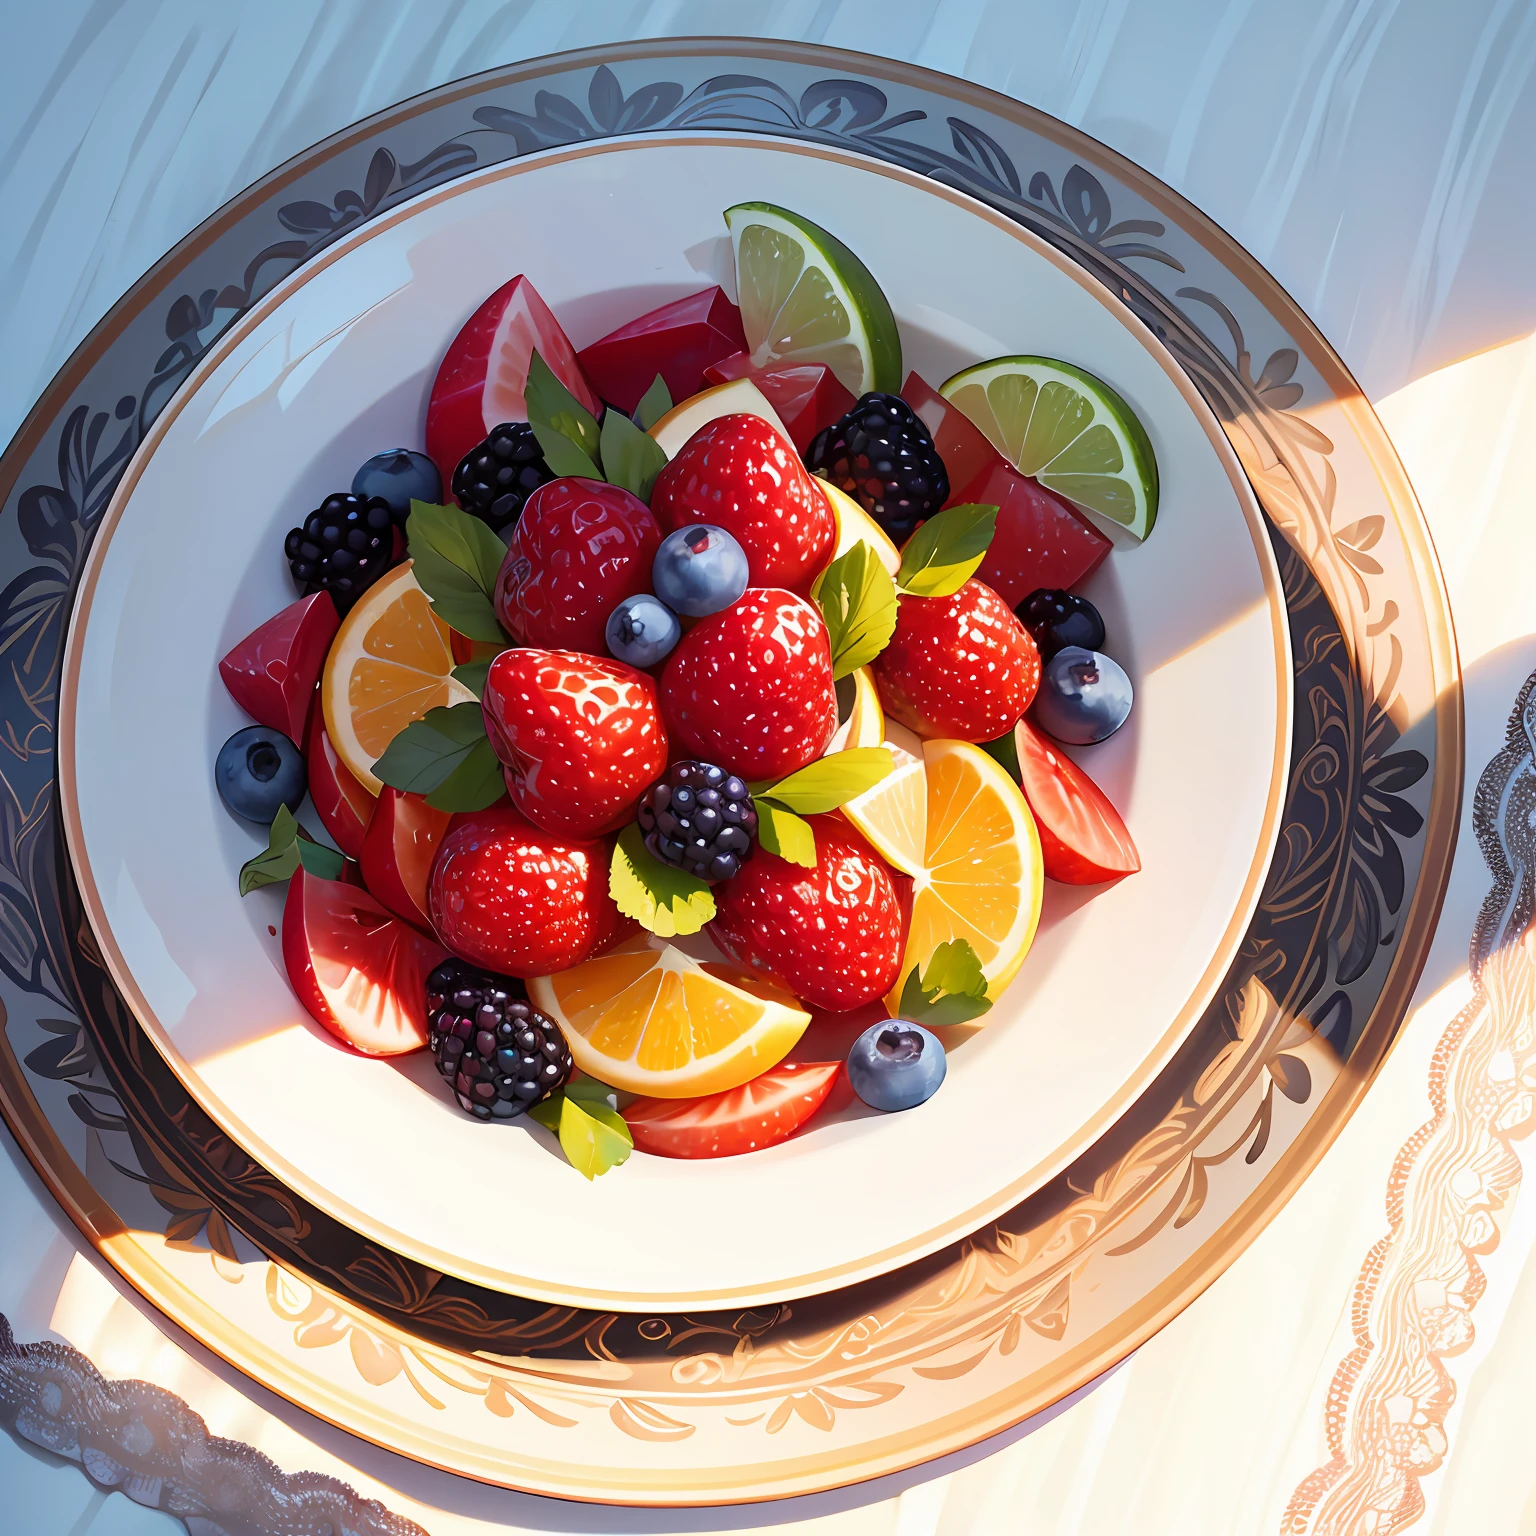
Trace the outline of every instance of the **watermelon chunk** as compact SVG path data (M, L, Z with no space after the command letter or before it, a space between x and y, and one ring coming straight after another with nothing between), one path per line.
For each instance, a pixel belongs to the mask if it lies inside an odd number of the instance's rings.
M746 346L739 310L717 286L650 311L583 349L577 356L581 370L604 400L631 415L659 372L676 403L703 389L705 368Z

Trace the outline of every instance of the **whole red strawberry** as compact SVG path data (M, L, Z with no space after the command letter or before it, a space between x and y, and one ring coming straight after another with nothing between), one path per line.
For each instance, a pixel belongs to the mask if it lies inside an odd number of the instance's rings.
M500 973L521 977L551 974L582 962L634 928L609 897L610 846L608 840L569 838L539 830L505 804L490 809L456 816L438 849L428 887L431 921L441 943L464 960Z
M846 821L833 815L808 818L816 839L817 863L814 871L759 849L736 876L716 887L717 915L708 927L712 939L735 960L778 979L808 1006L840 1011L856 1008L888 993L898 977L904 946L902 909L889 868Z
M699 621L688 631L666 662L661 685L662 707L674 745L747 780L774 779L793 772L823 754L837 727L837 712L828 633L819 611L811 603L784 589L749 588L735 604Z
M514 804L535 826L558 833L587 837L616 829L631 819L638 797L666 770L667 742L652 678L616 661L569 651L517 648L502 652L491 664L482 700L488 738L505 769L505 781Z
M521 644L606 654L605 627L609 615L622 599L650 590L652 562L662 537L655 518L643 502L618 486L579 477L561 477L538 488L530 496L514 530L496 584L495 607L503 627Z
M991 588L974 578L949 597L901 597L895 634L872 665L884 712L924 737L984 742L1010 731L1032 702L1040 682L1041 662L1035 643L1009 607Z
M741 414L717 418L698 430L657 477L650 505L666 533L688 523L712 523L735 536L748 557L751 584L805 592L830 559L836 543L836 522L828 502L805 469L793 445L771 426L756 416Z

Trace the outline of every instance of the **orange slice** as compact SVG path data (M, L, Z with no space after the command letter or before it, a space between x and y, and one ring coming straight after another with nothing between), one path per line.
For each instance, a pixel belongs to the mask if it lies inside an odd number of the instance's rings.
M995 1000L1020 967L1035 937L1043 895L1043 858L1035 821L1016 783L991 756L969 743L932 739L923 743L927 796L924 871L915 878L908 943L900 976L886 1002L895 1015L903 986L913 966L925 966L940 943L959 938L967 939L980 959L990 998Z
M450 676L454 665L449 628L433 612L407 561L371 586L344 619L333 642L322 676L321 699L327 735L344 766L376 796L384 786L371 770L397 733L432 709L475 699L474 693Z
M883 744L894 759L894 770L868 790L843 805L841 810L887 861L902 872L919 878L927 875L928 790L923 743L915 734L894 721L885 721Z
M558 1022L579 1070L614 1087L653 1098L691 1098L733 1089L776 1065L796 1043L811 1019L793 997L731 966L699 963L680 949L650 934L639 934L611 952L561 973L531 980L527 986L535 1006Z

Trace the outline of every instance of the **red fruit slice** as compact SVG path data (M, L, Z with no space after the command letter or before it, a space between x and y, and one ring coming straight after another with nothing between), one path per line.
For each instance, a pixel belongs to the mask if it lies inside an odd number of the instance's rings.
M949 476L951 494L947 506L971 503L981 499L973 493L977 485L997 466L1008 467L1006 461L972 422L933 390L920 376L913 371L902 386L902 396L927 428Z
M283 914L282 945L287 974L300 1001L313 1018L338 1039L367 1055L384 1056L402 1054L424 1047L428 1041L424 982L433 968L449 956L445 949L389 914L370 894L350 884L308 876L301 866L291 878Z
M975 577L990 586L1012 607L1039 588L1070 589L1083 580L1097 567L1113 547L1110 540L1082 520L1063 500L1006 464L999 464L979 484L970 500L999 507L995 534Z
M527 420L525 392L531 355L535 349L580 403L595 415L601 415L601 405L577 363L575 352L551 311L525 276L518 276L494 292L476 311L451 343L434 381L427 412L426 451L435 462L447 487L460 460L499 423Z
M353 860L359 857L377 799L340 760L324 729L323 713L317 702L311 711L305 746L305 755L310 796L326 830L343 853Z
M717 384L744 377L751 378L782 420L798 451L805 453L816 434L846 413L856 403L853 396L824 363L777 363L761 368L753 364L751 355L743 350L704 370L705 384Z
M1045 876L1059 882L1089 886L1139 871L1140 857L1119 813L1086 772L1023 720L1013 732L1022 791L1033 813L1040 836Z
M241 641L219 663L220 676L235 702L258 723L284 733L297 744L303 736L312 698L340 618L329 594L321 592L292 603Z
M687 1100L643 1098L631 1103L623 1112L637 1149L651 1154L677 1158L709 1158L734 1156L781 1143L811 1119L827 1100L842 1070L842 1062L782 1064L737 1088L701 1098Z
M369 892L395 915L419 926L429 927L428 880L438 844L447 830L451 814L431 808L422 797L385 786L380 794L358 856L363 881Z
M675 402L680 402L702 389L705 368L746 346L739 310L718 286L654 309L583 349L578 356L579 366L600 397L630 415L659 372Z

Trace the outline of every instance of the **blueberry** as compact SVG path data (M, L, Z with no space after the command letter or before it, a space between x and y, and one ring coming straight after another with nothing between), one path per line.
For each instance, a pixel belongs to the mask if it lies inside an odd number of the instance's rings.
M215 776L217 790L226 807L235 815L268 826L282 805L295 812L306 794L307 781L303 755L286 735L263 726L250 726L236 732L221 748L216 761Z
M681 628L677 617L667 606L650 594L640 594L624 599L610 614L605 631L607 644L614 657L628 665L638 668L648 668L657 664L669 654L680 638Z
M653 586L657 595L675 611L695 618L725 609L742 597L749 580L747 557L732 534L715 525L700 523L678 528L663 540L653 562Z
M1100 652L1069 645L1045 663L1032 714L1033 722L1049 735L1065 743L1083 745L1101 742L1113 734L1130 715L1134 690L1126 673L1113 659Z
M352 494L364 497L378 496L387 501L398 520L409 514L411 499L438 505L442 499L441 476L434 462L423 453L402 449L393 449L373 456L360 467L352 482Z
M1015 611L1022 624L1035 641L1043 660L1048 660L1065 647L1072 646L1091 651L1098 651L1105 645L1106 629L1098 610L1086 599L1063 590L1038 588L1018 604Z
M848 1078L856 1094L871 1107L885 1112L913 1108L931 1098L944 1080L947 1065L944 1048L935 1035L921 1025L898 1018L871 1025L854 1043L847 1061Z

